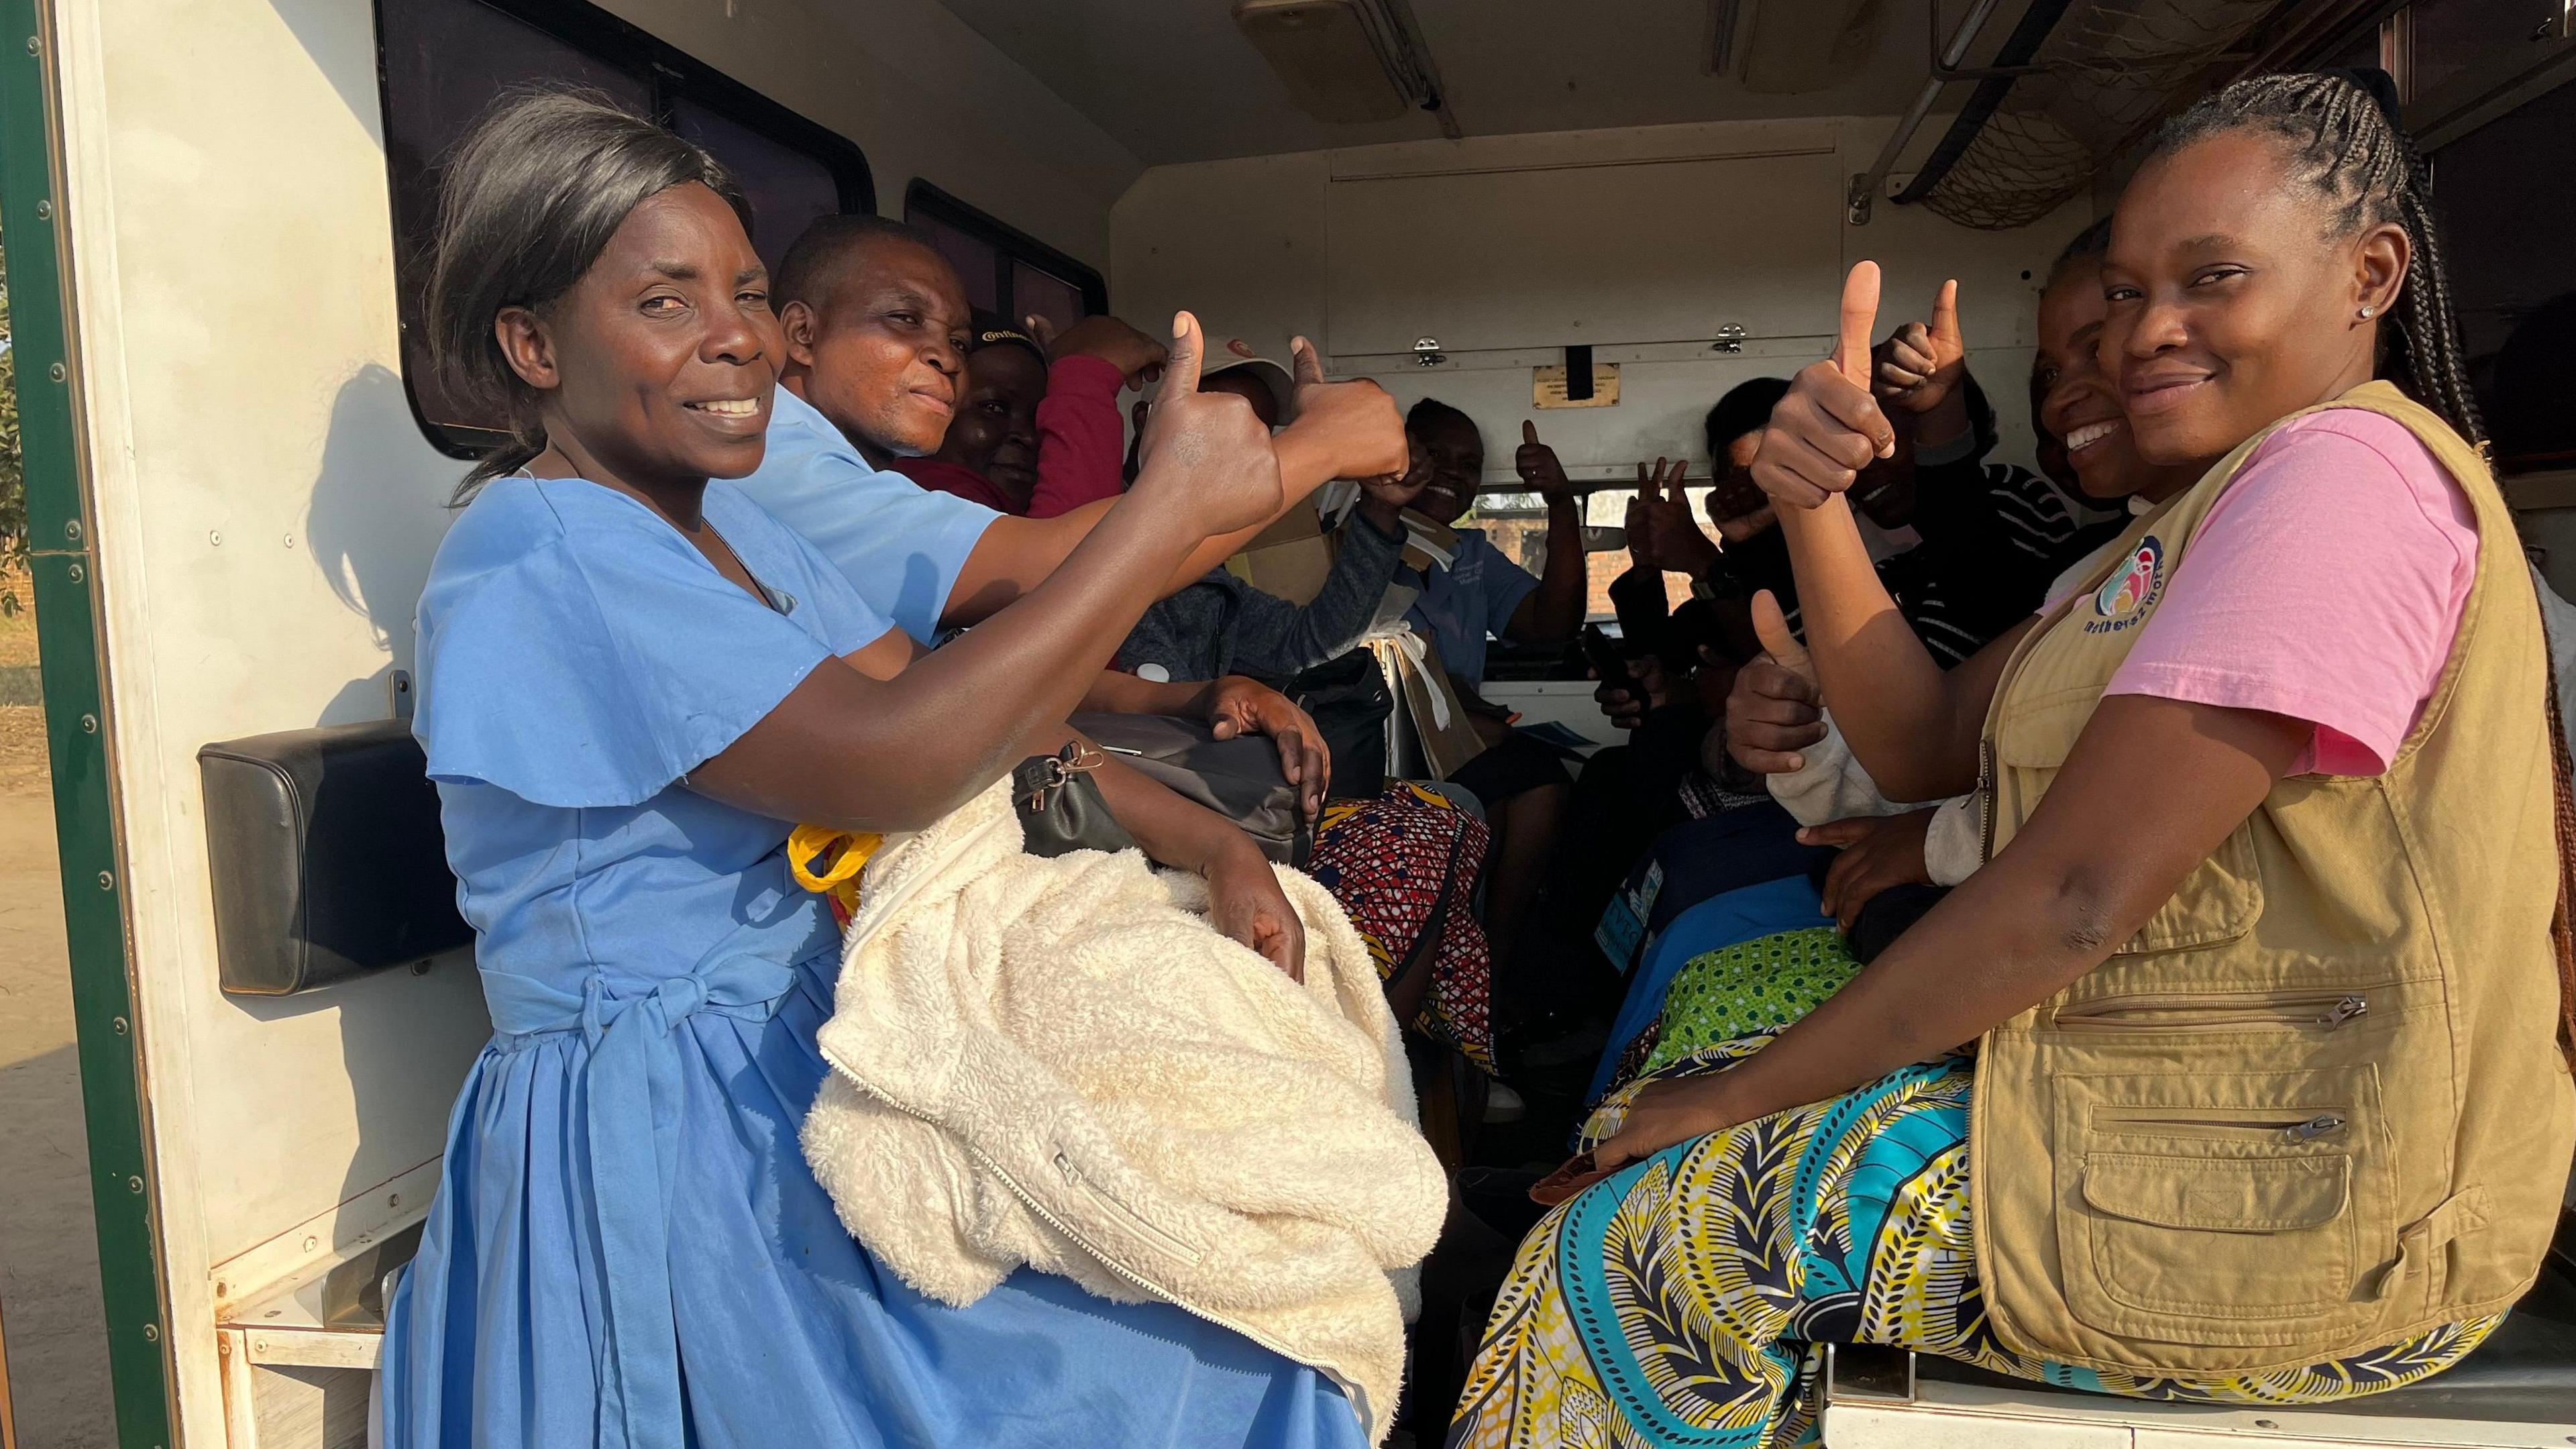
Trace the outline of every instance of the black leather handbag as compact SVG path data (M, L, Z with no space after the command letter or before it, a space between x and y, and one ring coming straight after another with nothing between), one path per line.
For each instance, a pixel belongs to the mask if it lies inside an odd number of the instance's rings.
M1113 852L1137 847L1137 842L1111 815L1106 802L1091 774L1107 757L1069 741L1058 754L1030 756L1013 771L1013 798L1023 831L1024 848L1033 856L1050 858L1081 850Z
M1274 863L1302 866L1312 847L1312 833L1300 810L1297 789L1286 780L1274 741L1257 734L1218 741L1206 723L1171 716L1084 712L1073 715L1068 723L1121 762L1238 825Z
M1362 646L1299 674L1282 690L1312 717L1330 752L1332 773L1330 792L1334 798L1371 799L1383 791L1388 727L1394 700L1372 650Z

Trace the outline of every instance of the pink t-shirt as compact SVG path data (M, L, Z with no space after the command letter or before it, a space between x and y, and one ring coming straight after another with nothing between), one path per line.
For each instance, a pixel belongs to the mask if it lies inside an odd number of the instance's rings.
M2205 520L2106 693L2143 695L2276 713L2310 722L2316 734L2291 772L2373 776L2387 769L2436 684L2464 611L2480 544L2469 507L2440 464L2404 426L2378 413L2339 408L2294 421L2265 441Z

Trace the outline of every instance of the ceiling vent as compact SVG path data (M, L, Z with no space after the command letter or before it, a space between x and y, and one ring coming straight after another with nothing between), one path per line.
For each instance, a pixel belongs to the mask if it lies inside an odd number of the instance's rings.
M1361 124L1390 121L1414 109L1445 112L1437 76L1415 34L1405 0L1235 0L1231 11L1236 24L1280 78L1297 107L1316 120L1331 124Z

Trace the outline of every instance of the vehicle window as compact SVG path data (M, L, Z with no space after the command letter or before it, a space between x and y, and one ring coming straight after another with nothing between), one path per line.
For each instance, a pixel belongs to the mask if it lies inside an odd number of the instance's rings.
M924 233L958 271L979 327L1002 325L1017 327L1031 314L1042 315L1058 329L1107 310L1106 284L1098 272L917 178L906 191L905 222Z
M772 267L803 227L820 214L874 210L873 188L863 154L845 139L757 94L594 6L567 0L387 0L377 6L382 105L392 213L402 371L416 417L431 442L453 456L470 456L496 443L504 420L484 414L442 388L431 367L423 319L441 160L493 100L513 89L539 85L587 87L619 106L654 117L708 149L740 177L754 213L754 243Z
M1544 573L1550 527L1544 501L1533 493L1487 493L1479 496L1474 513L1461 521L1461 526L1482 528L1497 550L1535 576ZM1586 619L1607 624L1616 617L1609 593L1610 585L1632 566L1629 552L1623 546L1586 553L1587 594ZM1637 493L1633 487L1603 488L1586 495L1583 518L1588 529L1623 529L1628 505ZM1663 576L1668 606L1676 608L1691 596L1689 577L1669 572ZM1705 521L1707 488L1685 488L1697 519Z
M842 210L837 182L830 168L822 161L692 100L681 99L672 106L671 122L675 131L711 152L735 174L754 212L753 241L765 264L775 273L787 249L813 220Z
M2405 37L2403 44L2405 92L2409 101L2436 96L2445 83L2499 59L2557 38L2556 25L2562 22L2561 0L2419 0L2396 13Z
M2565 240L2576 228L2576 118L2576 84L2564 84L2509 114L2479 128L2433 153L2434 196L2472 379L2477 384L2503 472L2576 465L2566 450L2563 425L2546 424L2532 412L2565 414L2552 359L2567 356L2570 309L2576 306L2576 252Z

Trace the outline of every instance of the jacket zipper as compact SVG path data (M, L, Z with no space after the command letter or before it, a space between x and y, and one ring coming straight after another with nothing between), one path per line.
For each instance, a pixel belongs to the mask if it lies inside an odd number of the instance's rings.
M1255 1329L1185 1302L1178 1294L1114 1260L1042 1203L994 1160L974 1144L952 1137L977 1165L994 1176L1031 1213L1131 1288L1242 1336L1281 1357L1303 1363L1286 1345ZM836 1061L832 1065L846 1079L890 1107L947 1134L945 1126L930 1115L884 1093ZM1343 1389L1361 1420L1365 1433L1378 1429L1364 1387L1328 1366L1314 1366ZM1057 1153L1057 1162L1064 1164L1064 1154Z
M2070 1032L2121 1032L2196 1031L2245 1027L2305 1028L2331 1032L2369 1013L2368 998L2362 993L2313 993L2254 997L2134 995L2106 998L2057 1009L2053 1029Z
M1204 1258L1204 1251L1151 1221L1083 1174L1066 1153L1060 1151L1054 1154L1054 1163L1067 1185L1079 1189L1137 1232L1156 1241L1168 1252L1194 1265Z
M2289 1143L2304 1143L2341 1133L2350 1123L2342 1113L2322 1112L2298 1119L2240 1120L2153 1115L2131 1115L2126 1111L2096 1118L2096 1131L2117 1135L2122 1128L2150 1128L2160 1135L2170 1135L2177 1129L2186 1130L2189 1135L2219 1137L2276 1136ZM2163 1109L2128 1109L2150 1114Z

